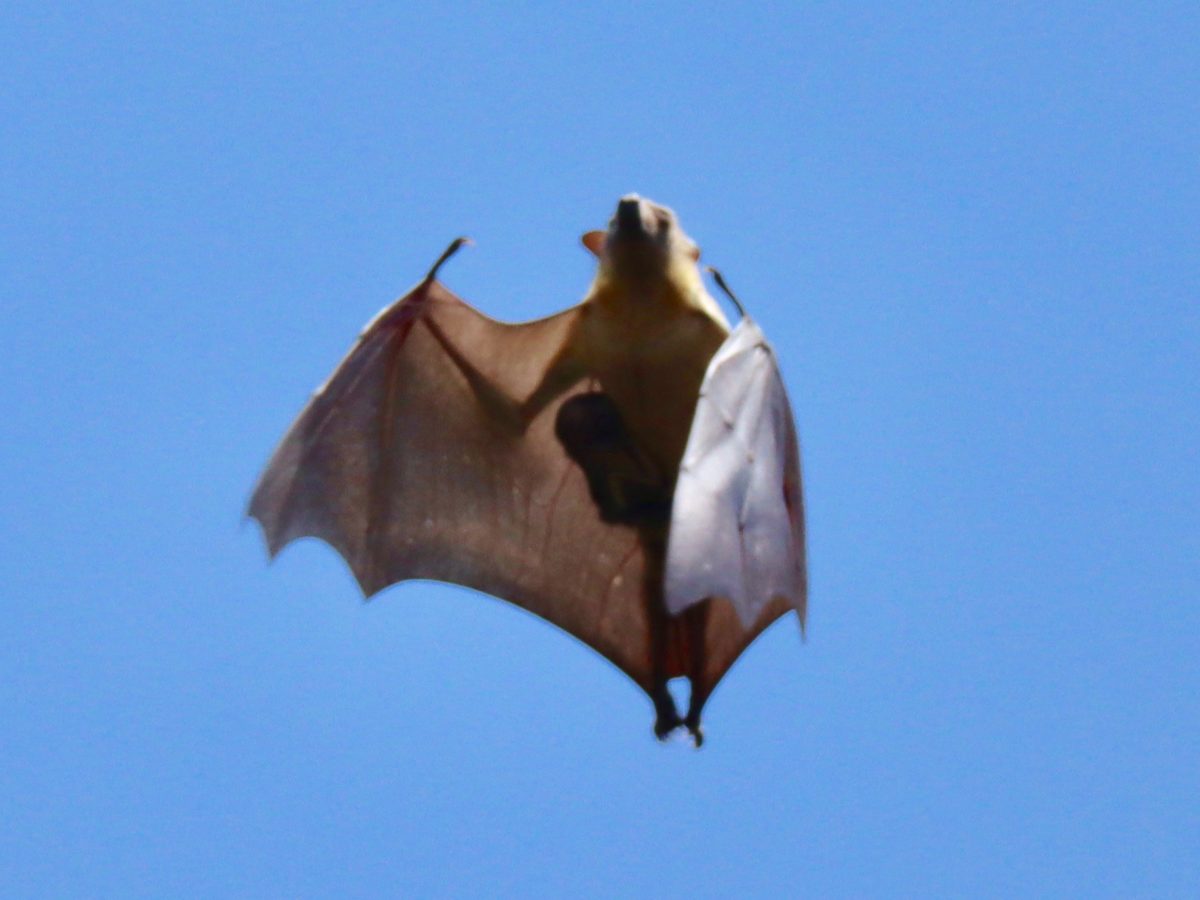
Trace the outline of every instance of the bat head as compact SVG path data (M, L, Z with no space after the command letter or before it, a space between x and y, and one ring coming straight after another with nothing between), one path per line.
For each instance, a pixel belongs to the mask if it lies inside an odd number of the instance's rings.
M657 276L668 276L669 271L680 262L694 265L700 254L699 248L683 231L673 210L635 194L628 194L620 199L607 230L589 232L582 237L583 244L596 255L603 270L607 270L618 277L643 279Z

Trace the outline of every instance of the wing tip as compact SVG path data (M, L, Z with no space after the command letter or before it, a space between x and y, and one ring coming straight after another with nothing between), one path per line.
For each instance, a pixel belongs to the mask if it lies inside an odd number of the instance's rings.
M246 523L252 521L258 525L263 538L267 553L268 562L273 562L282 550L290 541L286 539L281 539L278 535L273 533L265 517L251 507L245 511L240 523L244 527Z

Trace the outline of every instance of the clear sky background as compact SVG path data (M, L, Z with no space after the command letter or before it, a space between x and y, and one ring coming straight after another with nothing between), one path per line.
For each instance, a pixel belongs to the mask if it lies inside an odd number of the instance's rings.
M1200 18L1194 3L800 4L457 4L343 5L6 4L0 16L0 472L0 884L5 895L296 897L561 893L701 897L779 891L817 896L978 895L1196 896L1200 889ZM813 584L808 644L786 620L753 645L710 702L704 750L652 740L650 703L610 665L537 619L454 587L402 584L365 606L341 559L315 540L292 546L269 568L257 526L239 521L252 485L279 436L372 314L411 285L454 235L477 239L444 272L449 286L497 318L529 319L578 301L592 272L577 235L605 223L619 194L634 190L672 206L776 344L802 432Z

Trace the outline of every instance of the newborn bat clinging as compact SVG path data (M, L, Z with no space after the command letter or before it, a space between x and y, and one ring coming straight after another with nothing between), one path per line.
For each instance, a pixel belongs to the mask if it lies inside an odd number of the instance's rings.
M659 738L685 724L699 745L701 710L718 681L749 642L789 608L805 613L805 560L798 449L792 418L773 355L755 324L745 317L733 333L700 278L697 248L665 208L631 194L621 200L606 232L588 232L582 241L599 259L596 278L582 303L546 319L511 326L486 318L435 280L439 266L462 242L455 242L418 286L378 316L286 434L255 490L248 512L262 524L272 556L297 536L322 537L344 555L367 597L402 579L430 578L473 587L524 607L589 644L629 675L654 701ZM681 720L665 684L680 675L691 681L689 709Z

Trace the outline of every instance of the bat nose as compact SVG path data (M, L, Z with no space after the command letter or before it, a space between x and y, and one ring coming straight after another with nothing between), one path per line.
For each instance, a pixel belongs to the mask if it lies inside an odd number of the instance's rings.
M635 194L631 194L624 197L619 201L616 214L616 231L627 234L635 234L644 231L642 212L641 208L642 204L641 198Z

